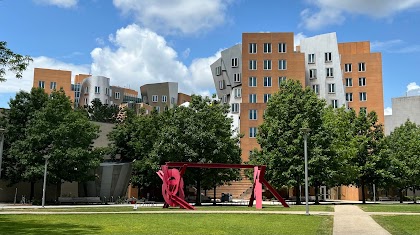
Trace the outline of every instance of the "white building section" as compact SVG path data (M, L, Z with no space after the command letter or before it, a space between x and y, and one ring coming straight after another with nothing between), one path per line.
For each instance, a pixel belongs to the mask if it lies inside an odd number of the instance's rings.
M103 104L111 104L111 95L112 93L110 87L110 78L109 78L102 76L92 76L83 80L83 81L80 92L81 92L80 103L82 106L88 104L89 106L94 99L99 99L102 103Z

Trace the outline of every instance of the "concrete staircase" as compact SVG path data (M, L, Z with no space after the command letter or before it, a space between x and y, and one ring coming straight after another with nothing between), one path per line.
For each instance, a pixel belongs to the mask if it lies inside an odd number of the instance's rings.
M250 196L252 191L252 183L249 178L246 177L243 170L242 169L240 173L242 180L230 182L230 185L226 184L222 186L217 187L216 190L216 198L220 198L222 193L228 193L232 194L232 198L235 199L249 199ZM214 191L212 190L207 190L206 195L212 198L213 196Z

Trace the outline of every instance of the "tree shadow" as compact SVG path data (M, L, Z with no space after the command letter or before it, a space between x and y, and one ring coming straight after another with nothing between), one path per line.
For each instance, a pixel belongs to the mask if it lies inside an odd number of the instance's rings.
M0 215L0 234L97 234L101 232L101 227L97 226L87 225L79 225L68 223L55 223L41 222L38 220L15 220L11 218L4 218L4 216ZM19 216L20 215L14 215L10 217ZM32 216L37 216L36 214Z

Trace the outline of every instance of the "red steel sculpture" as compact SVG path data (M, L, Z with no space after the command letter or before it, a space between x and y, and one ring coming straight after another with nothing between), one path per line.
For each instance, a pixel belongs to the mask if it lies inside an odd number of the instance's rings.
M195 208L184 200L185 195L183 190L184 184L182 177L188 167L197 168L221 168L238 169L243 168L254 169L254 175L253 188L248 207L252 207L255 199L256 203L256 209L262 209L262 185L264 185L284 207L290 207L280 195L267 181L264 177L266 168L264 165L260 166L253 165L233 164L211 163L201 163L179 162L168 162L160 167L162 168L157 173L163 182L162 187L162 194L165 201L164 208L170 207L180 207L186 209L194 210ZM175 168L180 168L179 170Z

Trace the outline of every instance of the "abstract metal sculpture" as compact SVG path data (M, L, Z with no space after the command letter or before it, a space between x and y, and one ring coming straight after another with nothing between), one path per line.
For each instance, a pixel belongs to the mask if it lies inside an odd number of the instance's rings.
M167 162L166 165L162 165L160 170L157 173L163 182L162 187L162 194L165 201L164 208L180 206L181 208L194 210L194 207L184 200L185 195L183 190L184 184L182 177L188 167L199 168L227 168L232 169L249 168L247 169L254 168L254 173L253 188L248 207L252 207L255 199L256 203L256 209L262 209L262 185L264 184L266 187L273 195L285 207L289 207L285 201L271 185L264 178L266 166L245 165L239 164L202 163L178 162ZM181 167L179 170L173 167ZM172 167L170 170L169 167Z

